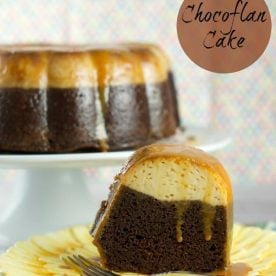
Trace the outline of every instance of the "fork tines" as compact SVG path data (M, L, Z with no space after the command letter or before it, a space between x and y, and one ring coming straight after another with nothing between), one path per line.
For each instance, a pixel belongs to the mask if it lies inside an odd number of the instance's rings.
M72 264L80 271L81 271L83 275L88 276L112 276L119 275L107 270L106 270L99 266L100 265L96 263L92 261L91 261L80 255L73 255L68 257L64 259L68 262L68 261Z

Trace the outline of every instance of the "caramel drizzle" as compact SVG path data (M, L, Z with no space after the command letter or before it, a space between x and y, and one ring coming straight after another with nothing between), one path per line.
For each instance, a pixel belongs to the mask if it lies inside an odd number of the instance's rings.
M217 271L213 273L208 274L206 275L223 276L247 276L249 272L253 270L250 266L245 263L233 263L235 264L231 264L229 268L221 271Z
M189 202L184 202L184 201L182 202L177 202L175 203L176 211L176 237L178 242L181 243L183 240L182 226L184 222L184 219L185 213L189 205Z
M108 76L106 73L106 69L104 65L108 59L108 57L107 53L103 52L104 53L100 53L94 57L94 61L96 65L97 69L97 74L98 92L96 95L96 108L97 108L99 112L97 112L98 116L97 117L97 132L96 134L99 141L100 146L104 152L108 150L108 146L107 139L108 138L105 126L106 103L105 94L106 93L105 88L109 81ZM100 61L105 61L103 62Z
M204 230L205 240L207 241L211 240L212 236L212 228L213 222L215 215L216 211L215 206L212 206L208 204L204 204L202 208L202 213ZM205 192L206 190L203 200L205 202L210 202L212 195L213 184L213 180L208 174L207 178L206 185L207 186Z
M207 204L204 204L202 207L202 211L201 209L203 220L204 232L205 240L207 241L211 240L212 236L212 229L213 221L215 216L216 210L214 206L211 206Z
M211 240L212 236L212 229L213 221L215 216L216 210L214 206L211 206L207 204L203 204L201 212L202 214L205 240L207 241ZM182 242L183 240L182 226L184 222L185 213L187 210L189 206L190 202L177 202L175 203L176 211L176 237L178 242Z

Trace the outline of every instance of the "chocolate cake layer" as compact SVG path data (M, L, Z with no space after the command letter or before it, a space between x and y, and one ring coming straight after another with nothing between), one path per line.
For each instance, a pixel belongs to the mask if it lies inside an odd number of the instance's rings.
M56 89L50 88L47 93L47 104L48 140L49 151L55 152L70 151L75 151L80 149L95 148L99 148L99 142L97 138L96 127L97 120L96 97L97 91L95 88L63 89Z
M225 206L214 206L198 201L160 201L152 197L136 191L122 185L120 188L120 192L113 203L112 210L108 210L108 222L101 230L101 234L96 235L94 240L95 246L102 245L99 248L104 265L108 268L115 271L124 271L147 274L183 270L202 273L225 269L226 263L227 217ZM103 203L96 220L92 232L97 230L98 224L101 220L107 206ZM211 228L211 236L206 239L206 217L210 216L210 212L212 213ZM179 224L181 228L181 240L178 239L178 228ZM180 217L179 215L179 206L185 206Z
M174 133L177 126L177 123L174 112L175 108L174 103L172 92L170 88L168 81L157 84L146 84L147 98L147 103L148 101L150 120L151 134L153 138L158 139L172 135Z
M0 88L0 146L0 150L5 151L48 152L60 152L84 150L91 150L95 151L134 148L151 143L154 139L168 136L174 133L176 124L173 114L173 103L166 82L158 84L144 85L124 85L101 88L96 87L64 88L33 89L5 88Z
M105 98L107 99L105 111L105 115L106 129L108 137L108 143L112 149L137 147L149 143L152 139L150 132L150 113L147 98L145 87L144 85L131 85L129 86L124 86L110 87L110 91L106 93Z
M98 147L95 130L96 120L95 97L96 90L86 88L71 90L73 89L56 89L40 90L35 89L3 88L0 91L0 150L5 151L47 152L72 151L83 148L90 147Z
M0 88L0 151L14 151L45 152L49 149L47 135L48 131L47 122L47 94L45 90L31 89L26 90L18 88Z

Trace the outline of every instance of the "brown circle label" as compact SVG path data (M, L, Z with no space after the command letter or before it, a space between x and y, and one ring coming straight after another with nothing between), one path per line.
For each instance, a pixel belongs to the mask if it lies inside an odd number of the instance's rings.
M190 59L203 68L213 72L222 73L229 73L241 70L253 64L264 52L269 42L272 27L271 18L268 7L263 0L185 0L182 5L178 14L177 25L178 38L183 49Z

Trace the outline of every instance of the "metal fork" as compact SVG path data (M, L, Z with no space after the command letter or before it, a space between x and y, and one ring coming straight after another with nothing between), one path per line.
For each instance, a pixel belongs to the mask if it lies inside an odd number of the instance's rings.
M91 261L80 255L71 255L73 256L68 256L63 258L65 262L72 266L82 273L82 275L87 276L115 276L120 275L113 272L107 270L103 268L98 264L92 261Z

